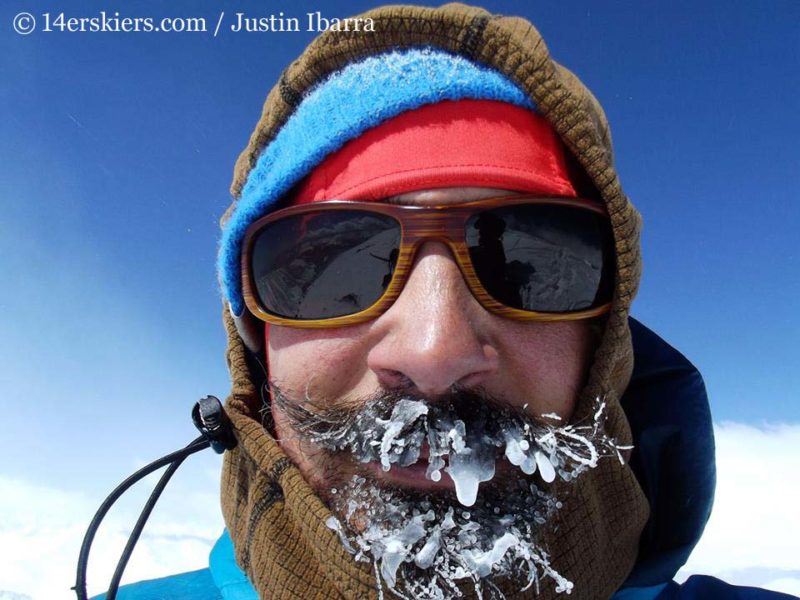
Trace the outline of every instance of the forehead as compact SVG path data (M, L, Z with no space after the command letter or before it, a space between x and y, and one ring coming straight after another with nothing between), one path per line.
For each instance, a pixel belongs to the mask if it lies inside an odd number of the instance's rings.
M430 205L453 204L476 200L517 194L521 192L504 189L476 187L451 187L416 191L399 194L384 198L382 202L393 204L412 205L421 206Z

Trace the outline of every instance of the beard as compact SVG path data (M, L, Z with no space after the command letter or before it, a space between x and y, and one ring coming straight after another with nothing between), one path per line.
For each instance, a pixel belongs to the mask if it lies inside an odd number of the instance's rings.
M460 597L472 590L478 598L505 598L503 590L538 591L545 580L551 580L557 592L571 593L573 585L552 566L543 539L554 514L562 507L553 481L571 482L607 455L622 459L620 447L602 431L604 403L599 399L592 423L562 425L557 414L530 416L526 411L512 408L485 393L455 389L450 395L433 400L410 392L383 391L348 408L305 399L302 403L289 397L272 384L273 408L281 411L296 436L316 448L318 464L327 471L325 488L317 491L333 513L326 525L337 532L346 550L358 560L372 563L380 598L384 587L399 597L426 600ZM411 486L392 485L379 475L394 468L411 469L430 482L440 482L445 472L452 485Z

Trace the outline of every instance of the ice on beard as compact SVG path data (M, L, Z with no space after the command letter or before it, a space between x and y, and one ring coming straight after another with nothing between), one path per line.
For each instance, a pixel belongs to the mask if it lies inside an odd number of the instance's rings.
M324 436L311 439L323 446L338 450L349 449L360 462L379 461L384 470L417 464L426 442L428 447L426 478L439 482L443 468L454 482L456 498L452 507L434 514L424 505L432 501L424 494L412 500L361 478L358 495L335 495L347 522L356 514L360 521L366 513L369 527L346 538L339 523L328 523L358 560L373 561L378 580L403 597L436 600L460 595L459 581L468 581L478 589L487 576L522 578L524 590L548 577L554 582L556 591L570 593L572 585L550 565L546 552L536 544L537 532L562 504L525 478L512 478L507 485L524 485L525 491L510 492L490 506L484 496L477 496L481 484L494 478L497 458L504 457L526 475L537 474L544 482L571 481L587 469L595 467L601 455L622 458L619 447L601 428L604 405L599 402L593 425L560 425L556 415L545 415L551 422L536 423L509 411L497 411L481 406L462 415L459 410L405 397L390 407L375 407L359 415L354 427L345 432L326 431ZM453 506L472 507L469 512Z
M505 454L510 463L519 467L525 474L532 475L538 468L542 478L549 483L555 479L555 469L548 458L529 437L529 429L511 425L492 434L486 431L485 415L481 414L470 425L469 431L463 420L450 418L426 419L429 415L428 405L421 401L404 399L395 404L389 419L376 418L376 425L383 431L380 440L372 443L379 447L379 457L383 470L388 471L395 462L402 468L418 462L424 438L427 438L429 446L428 465L425 476L431 481L440 481L443 467L453 481L459 502L465 506L474 506L481 483L489 481L495 476L497 438L501 435L506 447ZM448 456L448 465L445 469L444 455Z
M500 538L495 540L491 549L487 551L483 552L472 550L463 553L466 561L472 571L482 578L487 576L491 573L494 566L501 561L504 556L509 549L519 543L519 539L511 533L506 532Z
M526 452L531 448L529 442L523 438L522 433L518 427L513 427L508 429L504 430L505 451L505 455L507 459L512 465L517 466L527 475L532 475L536 469L536 459Z
M490 439L486 439L482 431L475 431L470 433L465 441L463 436L457 437L458 447L454 445L449 455L449 465L446 469L454 483L458 500L463 506L473 506L476 500L480 483L491 480L495 473L495 460L496 448Z
M382 418L376 413L360 415L358 422L359 435L352 431L345 435L312 438L322 446L343 449L341 444L331 444L330 439L347 440L344 444L362 462L378 460L385 472L394 466L407 467L419 462L423 444L428 443L426 479L440 482L442 469L446 471L453 481L459 502L466 507L474 505L481 484L494 478L496 458L501 455L527 475L538 473L545 482L550 483L558 476L569 481L581 470L595 466L599 454L585 433L573 427L545 425L534 426L509 413L488 422L489 409L476 410L467 421L457 418L454 410L431 406L424 401L405 398L395 403L388 418ZM572 468L562 468L570 462L574 463Z
M403 399L399 401L395 406L390 417L387 421L376 418L376 424L384 429L383 435L380 441L380 458L382 466L385 471L389 470L392 462L397 462L402 455L406 440L399 438L402 432L420 417L428 413L428 406L421 402ZM410 440L409 448L416 448L416 460L419 456L419 450L422 439L417 440ZM405 456L406 460L410 460L410 456ZM395 450L400 449L399 455Z
M347 524L355 517L369 516L368 527L350 532L348 548L358 548L354 558L374 563L379 598L383 597L383 586L401 598L420 600L440 600L462 596L466 589L474 589L480 598L503 598L496 585L481 583L489 575L518 580L525 590L545 576L553 578L557 588L570 584L551 567L546 553L538 546L532 523L550 516L557 508L558 503L530 483L520 480L514 482L513 489L495 490L483 495L474 508L468 511L458 508L447 498L416 494L382 488L363 478L357 477L336 495L336 507ZM338 533L343 529L333 516L327 525Z
M414 562L419 568L426 569L431 566L436 555L439 550L441 543L441 531L439 527L435 528L430 536L423 546L414 557Z
M387 537L385 541L383 550L377 558L381 558L381 574L389 587L393 589L396 585L396 572L400 565L407 557L411 549L426 533L425 522L434 519L433 513L429 512L424 515L415 515L399 534Z
M550 483L555 480L555 470L551 462L541 451L538 450L534 452L534 457L541 476L544 481Z

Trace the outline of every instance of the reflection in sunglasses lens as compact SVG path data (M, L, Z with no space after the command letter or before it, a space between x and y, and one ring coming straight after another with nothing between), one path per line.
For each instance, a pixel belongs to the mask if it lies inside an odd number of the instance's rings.
M260 303L271 313L281 317L306 320L323 319L354 314L371 306L382 296L391 279L397 258L400 241L400 224L389 216L363 211L321 211L287 217L269 224L260 231L254 243L251 258L251 270Z
M467 246L477 275L487 292L504 305L519 309L543 312L568 312L590 308L607 302L610 288L604 280L604 266L610 255L610 231L605 217L584 209L555 205L517 205L483 211L469 219L466 226Z

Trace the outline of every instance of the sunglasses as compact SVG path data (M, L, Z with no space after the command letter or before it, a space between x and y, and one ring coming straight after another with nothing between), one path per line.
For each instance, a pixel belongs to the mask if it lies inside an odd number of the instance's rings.
M610 223L604 205L585 199L509 196L440 206L411 206L375 202L323 201L280 209L252 223L246 231L242 256L243 295L248 308L257 318L272 324L306 328L340 327L368 321L385 312L400 295L411 271L416 252L424 241L435 240L448 245L474 298L487 310L501 316L524 321L584 320L608 312L613 291L614 251Z

